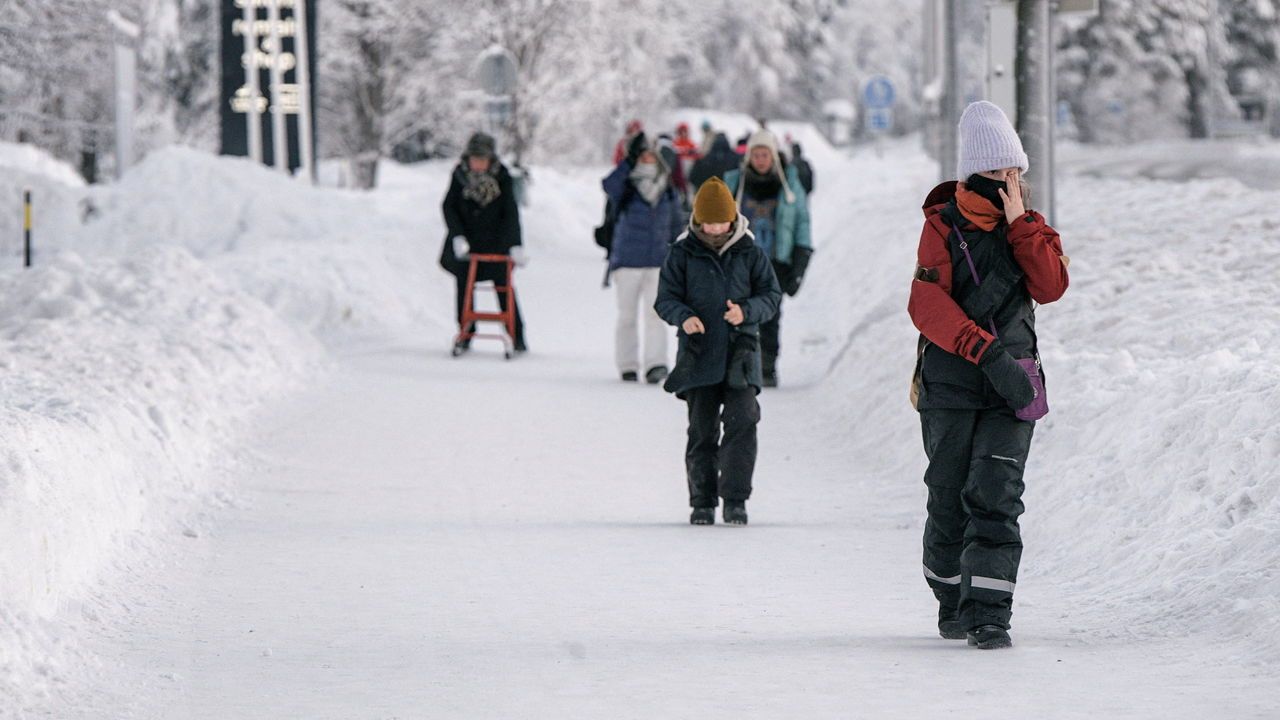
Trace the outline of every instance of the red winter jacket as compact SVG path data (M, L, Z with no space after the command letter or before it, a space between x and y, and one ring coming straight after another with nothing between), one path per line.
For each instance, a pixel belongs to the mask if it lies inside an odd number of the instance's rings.
M951 229L940 213L955 195L957 183L953 181L940 184L930 193L923 206L926 220L919 243L916 275L912 283L908 311L916 327L929 341L943 349L977 364L993 339L991 333L970 319L952 297L952 264L948 237ZM1037 212L1029 211L1009 225L1006 234L1016 261L1025 274L1025 282L1031 298L1041 304L1054 302L1064 294L1069 284L1067 265L1058 233Z

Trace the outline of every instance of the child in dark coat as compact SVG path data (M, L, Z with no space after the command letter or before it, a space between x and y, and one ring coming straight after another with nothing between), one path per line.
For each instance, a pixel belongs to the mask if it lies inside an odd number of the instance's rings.
M729 190L719 178L711 178L697 192L689 228L672 247L661 271L655 309L665 322L679 328L677 363L664 388L687 401L689 421L686 465L693 524L712 525L719 497L725 498L723 518L727 524L747 524L746 501L750 497L757 450L757 427L761 412L756 396L763 384L759 339L760 327L777 313L782 293L768 256L757 245ZM721 421L725 431L720 439Z

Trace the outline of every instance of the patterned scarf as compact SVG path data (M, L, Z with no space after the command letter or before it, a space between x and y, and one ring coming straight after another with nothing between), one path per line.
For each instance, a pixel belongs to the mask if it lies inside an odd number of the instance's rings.
M497 175L497 164L493 163L488 171L476 173L470 170L465 170L465 185L463 191L463 197L476 203L481 207L485 207L500 196L501 191Z

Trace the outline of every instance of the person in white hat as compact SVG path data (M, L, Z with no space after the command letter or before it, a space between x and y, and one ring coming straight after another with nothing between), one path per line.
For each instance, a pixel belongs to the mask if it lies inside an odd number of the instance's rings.
M798 292L813 252L807 196L796 168L785 162L779 151L778 139L770 130L760 129L747 140L747 154L740 169L727 172L724 181L734 195L742 213L747 218L758 245L771 260L774 271L785 294L793 296ZM777 361L780 350L780 325L781 307L771 321L761 324L760 337L764 383L767 388L778 386Z
M941 184L929 194L908 310L921 335L911 397L920 415L928 465L924 478L929 492L924 540L924 574L939 603L938 632L946 639L964 639L981 650L1010 647L1009 625L1022 545L1018 520L1023 511L1024 472L1036 419L1048 412L1035 325L1035 305L1058 301L1068 287L1067 261L1058 233L1037 213L1024 207L1028 193L1021 177L1030 165L1016 132L1000 108L986 101L969 105L959 122L959 180Z

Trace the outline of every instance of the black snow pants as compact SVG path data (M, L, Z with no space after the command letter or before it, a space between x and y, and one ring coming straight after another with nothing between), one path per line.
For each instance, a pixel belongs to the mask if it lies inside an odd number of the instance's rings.
M771 375L776 373L777 358L780 353L780 323L782 312L782 300L780 300L777 311L769 321L760 324L760 339L762 370L765 375Z
M498 285L504 285L508 282L506 267L500 264L490 263L480 263L477 267L476 282L491 281ZM455 275L456 281L456 318L460 326L466 297L467 275L466 268L461 272ZM517 300L515 304L515 337L511 339L517 348L525 346L523 321ZM505 293L497 293L500 307L505 312L507 303ZM474 332L475 328L473 323L467 331ZM511 299L516 300L514 291Z
M734 389L723 383L717 385L694 388L686 392L689 420L686 465L691 507L715 508L720 496L728 500L744 501L750 498L757 451L757 425L761 416L755 388ZM724 427L723 440L720 433L722 421Z
M930 463L924 477L928 490L928 516L924 533L924 574L940 605L940 619L955 617L967 628L991 624L1008 629L1022 545L1018 520L1023 511L1024 472L1035 423L1018 420L1011 409L982 410L921 410L924 446Z

